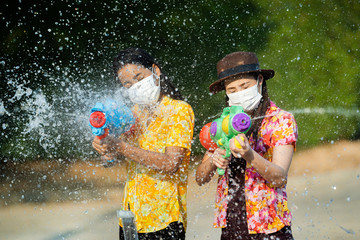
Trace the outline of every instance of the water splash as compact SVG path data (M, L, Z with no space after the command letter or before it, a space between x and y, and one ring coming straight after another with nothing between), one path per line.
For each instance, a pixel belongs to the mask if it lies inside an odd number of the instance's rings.
M297 109L289 111L290 112L294 114L319 114L323 115L325 114L336 115L340 115L346 117L360 117L360 110L355 108L348 109L346 108L341 108L328 107L324 108L309 108Z
M6 114L9 115L10 115L6 110L4 106L4 104L2 100L0 100L0 117Z
M288 111L287 112L289 112L295 115L307 114L308 115L312 114L321 115L326 115L324 114L343 116L348 118L355 117L360 117L360 111L359 109L351 108L353 109L339 108L328 107L326 108L310 108L296 109ZM277 115L280 111L279 111L272 114L260 116L252 118L252 120L255 120L267 117L271 117ZM287 111L282 111L284 112L285 112Z
M348 234L355 235L355 232L352 230L347 229L338 224L336 224L337 226Z
M15 121L19 123L19 141L12 143L13 149L19 155L24 157L33 156L35 152L33 146L39 145L48 156L53 157L64 155L81 155L85 157L90 155L94 152L91 147L92 134L88 125L88 119L90 111L97 101L103 101L109 97L128 103L122 96L122 90L106 89L100 89L88 84L79 84L67 78L55 78L49 75L50 80L59 90L56 94L49 96L41 89L31 89L22 84L9 80L8 86L14 86L14 93L6 99L0 101L0 116L8 115ZM8 111L6 104L17 103L20 109ZM32 147L26 146L29 142ZM8 127L3 124L3 128ZM40 148L34 147L38 150Z
M31 95L32 93L32 89L25 87L24 84L21 84L16 86L17 89L14 95L11 99L7 100L10 102L15 102L16 100L20 100L23 96L27 96L27 97Z

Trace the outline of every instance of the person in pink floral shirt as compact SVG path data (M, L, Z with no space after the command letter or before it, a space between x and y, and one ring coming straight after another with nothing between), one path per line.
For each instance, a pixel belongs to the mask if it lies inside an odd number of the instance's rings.
M252 117L252 126L246 134L240 134L234 138L240 143L240 148L235 146L234 139L230 140L231 157L227 159L223 158L225 150L218 148L212 152L207 150L196 172L196 180L199 186L209 182L215 173L217 168L225 169L225 175L219 176L215 202L215 214L214 227L222 228L221 239L293 239L291 228L291 214L288 208L286 189L287 178L298 135L296 122L292 114L279 108L269 98L267 90L266 81L274 76L275 72L270 69L260 69L259 63L255 53L247 52L235 52L228 55L218 62L217 69L219 79L210 85L209 90L214 94L225 89L229 106L242 106L247 114Z

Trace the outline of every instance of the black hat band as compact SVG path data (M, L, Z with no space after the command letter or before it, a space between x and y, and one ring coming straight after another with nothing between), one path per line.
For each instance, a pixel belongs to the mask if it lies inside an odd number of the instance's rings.
M218 75L218 79L220 79L237 74L244 72L255 71L261 70L259 64L247 64L245 65L241 65L228 69L227 69L219 74Z

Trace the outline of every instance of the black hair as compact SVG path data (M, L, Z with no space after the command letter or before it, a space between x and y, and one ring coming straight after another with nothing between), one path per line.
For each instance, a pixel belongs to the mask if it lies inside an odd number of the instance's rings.
M161 73L160 76L160 92L163 94L176 100L184 100L179 90L174 86L170 80L162 70L160 66L154 58L147 52L143 49L139 48L129 48L119 52L117 56L114 58L113 65L113 70L117 79L117 74L119 70L127 64L138 64L150 70L152 70L153 63L159 68Z
M258 132L261 127L262 122L266 114L267 109L270 107L270 99L268 93L266 82L266 80L263 80L262 87L262 97L258 106L253 112L251 117L256 120L254 120L250 129L246 134L248 138L252 135L253 135L253 139L257 142Z

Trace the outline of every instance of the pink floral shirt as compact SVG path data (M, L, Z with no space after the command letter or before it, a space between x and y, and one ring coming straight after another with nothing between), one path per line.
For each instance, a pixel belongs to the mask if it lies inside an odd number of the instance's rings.
M287 204L286 186L276 188L269 182L264 179L251 165L247 164L245 176L245 189L246 205L248 228L250 234L263 233L269 234L277 231L286 226L290 226L292 217ZM293 144L295 147L298 136L298 131L296 122L292 114L282 110L276 106L272 101L270 107L267 111L266 116L262 122L261 128L258 133L258 140L255 147L255 140L250 137L249 141L252 148L258 153L266 159L271 162L272 158L273 149L277 146ZM219 177L215 205L215 212L214 227L221 228L226 227L226 214L228 198L228 170L224 175Z

